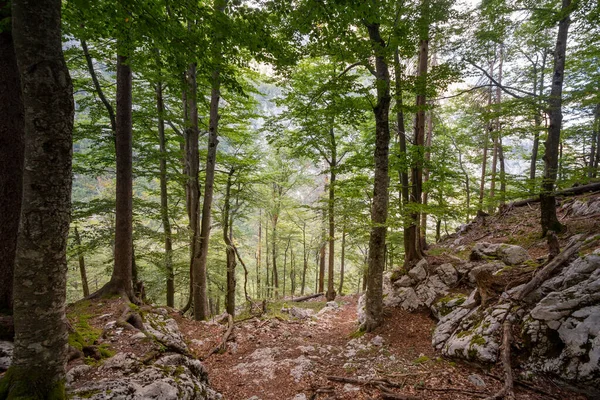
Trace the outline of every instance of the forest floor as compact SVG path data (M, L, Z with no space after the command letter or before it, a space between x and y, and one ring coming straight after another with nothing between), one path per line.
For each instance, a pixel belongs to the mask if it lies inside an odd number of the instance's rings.
M361 334L357 332L357 295L337 297L338 308L327 307L313 317L304 319L284 318L278 315L269 319L252 319L236 323L233 336L225 352L213 354L205 360L212 387L230 400L311 399L381 399L383 393L376 381L386 380L385 389L409 399L465 399L484 398L493 394L502 387L501 370L488 369L440 358L431 345L431 334L436 322L427 312L410 313L396 308L386 310L385 323L373 333ZM199 358L219 343L227 327L216 322L199 323L178 317L178 323L192 350ZM516 386L516 399L585 399L560 388L550 380L540 378L524 383L530 387ZM289 306L317 309L326 306L321 300L301 303L288 303ZM341 377L366 383L362 384L332 381L329 377Z

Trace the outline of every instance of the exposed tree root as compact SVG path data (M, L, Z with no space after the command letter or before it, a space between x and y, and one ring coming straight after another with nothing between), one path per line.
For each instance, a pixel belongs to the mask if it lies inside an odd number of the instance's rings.
M220 343L208 352L205 356L201 358L202 361L205 360L213 354L224 350L226 346L226 344L233 330L234 324L233 318L229 313L228 316L228 328L224 335L223 336L221 343Z

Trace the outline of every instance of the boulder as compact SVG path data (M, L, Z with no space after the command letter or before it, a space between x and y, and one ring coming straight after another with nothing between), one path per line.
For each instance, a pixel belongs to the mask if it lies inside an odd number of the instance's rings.
M483 260L489 258L496 258L508 265L517 265L522 263L529 259L529 254L524 248L515 245L480 242L473 247L470 257L472 261Z
M291 316L296 318L301 319L311 318L315 312L314 310L310 309L301 308L295 307L291 307L288 311L290 315Z
M408 275L412 280L416 282L420 282L424 280L427 276L427 272L425 268L425 264L424 266L421 261L420 260L418 264L408 271Z
M468 279L471 284L475 285L477 275L484 271L493 274L501 270L507 266L501 262L496 261L478 265L472 267L468 273Z
M190 351L183 337L175 320L165 315L166 313L152 311L145 314L144 329L158 341L168 348L185 353Z
M452 264L446 263L441 265L436 268L436 273L444 283L449 286L455 285L458 281L458 273Z

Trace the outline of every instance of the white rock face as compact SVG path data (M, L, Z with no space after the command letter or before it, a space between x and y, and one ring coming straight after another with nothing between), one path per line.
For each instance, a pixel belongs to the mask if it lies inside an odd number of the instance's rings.
M118 355L106 361L103 367L107 369L123 371L118 379L106 379L90 382L70 392L70 398L77 400L85 399L100 400L141 400L145 399L168 400L182 399L187 400L221 400L222 396L208 387L207 373L200 361L178 354L167 354L159 359L152 365L143 367L139 359L130 353L119 353L125 356ZM76 380L79 374L71 372L72 380ZM112 360L108 366L105 364Z
M523 323L522 335L527 346L525 350L530 354L525 364L531 371L554 375L560 379L568 381L586 389L595 396L600 396L600 309L600 254L594 253L575 259L558 274L547 281L525 299L525 306L519 312L510 314L510 318L517 316ZM475 303L475 290L469 298L446 315L441 317L432 336L432 345L448 356L482 362L496 362L501 340L501 325L508 308L508 303L499 304L483 309ZM510 290L508 294L514 294L521 288L519 286Z

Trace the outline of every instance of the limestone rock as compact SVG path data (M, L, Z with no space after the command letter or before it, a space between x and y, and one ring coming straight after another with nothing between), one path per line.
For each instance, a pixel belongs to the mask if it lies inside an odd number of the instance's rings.
M450 286L455 285L458 281L458 273L452 264L446 263L437 267L436 272L440 278L446 285Z
M408 276L413 280L417 282L423 281L427 276L427 271L426 269L428 265L427 261L425 259L421 259L411 270L408 271Z
M483 242L478 242L473 248L470 258L475 261L490 258L496 258L508 265L515 265L520 264L529 259L529 255L526 249L519 246L506 244L495 244Z
M315 312L311 309L307 309L294 307L291 307L288 312L293 317L300 319L304 319L312 317Z
M83 375L91 370L92 368L91 366L84 364L80 365L75 366L68 371L66 375L66 382L68 385L73 383L74 381L78 379Z
M158 312L150 312L145 315L144 329L151 334L160 342L167 347L175 350L179 352L190 352L175 320Z
M480 273L485 271L493 274L498 271L504 268L506 266L501 262L495 261L497 262L491 262L475 266L471 269L468 273L469 282L474 285L476 281L476 276Z

